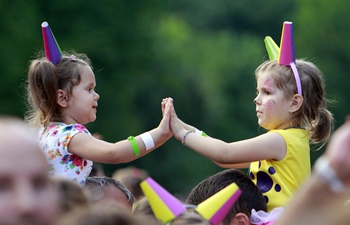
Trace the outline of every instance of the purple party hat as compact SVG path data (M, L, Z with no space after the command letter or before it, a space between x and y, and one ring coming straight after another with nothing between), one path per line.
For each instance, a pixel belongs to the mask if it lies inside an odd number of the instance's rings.
M290 66L291 62L295 63L295 51L294 46L293 27L292 22L284 22L283 27L280 45L280 49L279 64L286 66Z
M150 177L140 183L143 191L148 200L154 214L157 219L161 221L165 224L170 221L174 219L185 211L186 207L175 197L157 183Z
M62 56L62 53L60 48L47 22L43 22L41 25L44 45L45 54L46 58L54 64L58 64Z
M278 48L278 47L271 37L267 36L264 40L269 57L270 60L274 60L278 59L278 63L281 65L286 66L290 66L293 72L293 74L295 78L298 94L302 95L302 88L300 76L297 69L296 64L295 50L294 45L293 26L292 22L287 21L283 23L282 35L281 36L280 48ZM278 55L276 57L276 55L278 51Z

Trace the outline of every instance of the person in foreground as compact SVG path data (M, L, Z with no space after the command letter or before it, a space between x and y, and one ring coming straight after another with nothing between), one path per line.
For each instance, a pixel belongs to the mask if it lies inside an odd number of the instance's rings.
M65 215L59 218L55 224L56 225L155 225L144 218L140 218L131 214L130 211L126 210L124 206L122 206L117 203L114 207L112 207L105 205L93 205L89 207L81 209L76 209L71 211Z
M27 126L24 121L14 117L0 116L0 209L0 225L27 225L31 224L40 225L52 225L61 212L59 207L60 203L58 192L53 183L50 179L48 173L48 167L47 162L37 142L37 134Z
M103 163L109 163L113 164L130 162L143 156L165 143L172 135L169 126L169 108L168 106L158 127L135 137L133 136L115 143L110 143L93 137L84 125L96 120L99 95L95 90L96 82L90 61L86 55L82 54L69 55L61 52L59 47L56 43L48 24L44 22L42 27L46 57L40 57L30 62L27 85L27 95L30 108L27 113L26 118L32 126L40 130L40 144L49 162L50 168L50 174L65 176L83 185L91 170L93 161Z
M290 51L281 48L278 60L274 59L264 62L256 69L255 74L257 82L257 95L254 100L259 125L268 131L268 132L253 138L229 143L207 136L202 132L178 119L174 107L171 108L171 129L175 138L183 144L213 161L224 168L249 168L251 178L263 194L265 198L269 212L276 207L284 207L292 197L295 191L299 188L301 183L309 176L311 171L309 142L314 143L323 143L328 140L332 127L333 119L332 115L327 109L327 100L325 96L323 77L322 73L313 63L303 60L295 60L295 56L288 55L294 45L290 44L293 39L291 31L287 34L283 33L281 46L290 47ZM283 31L291 30L291 22L285 22ZM166 102L170 99L164 99L163 106Z
M350 218L350 207L348 203L350 190L350 119L348 115L346 122L334 132L328 144L324 154L316 161L312 175L303 185L290 203L286 206L284 211L274 225L293 225L297 224L318 225L328 225L333 224L342 225L349 224Z

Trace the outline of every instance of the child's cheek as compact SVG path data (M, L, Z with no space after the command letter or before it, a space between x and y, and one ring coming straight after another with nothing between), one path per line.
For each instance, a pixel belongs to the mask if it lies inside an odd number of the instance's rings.
M272 108L273 107L275 103L274 100L270 100L272 99L268 100L262 104L264 105L264 106L268 108Z

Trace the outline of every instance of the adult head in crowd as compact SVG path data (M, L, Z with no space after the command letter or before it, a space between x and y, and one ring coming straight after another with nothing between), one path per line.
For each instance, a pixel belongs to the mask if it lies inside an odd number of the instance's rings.
M126 188L124 184L119 181L113 179L109 177L88 177L84 186L84 188L87 192L87 195L91 202L101 204L108 205L112 205L116 203L120 203L124 205L131 212L133 204L135 201L135 199L131 192Z
M23 121L17 118L0 116L0 209L0 225L21 225L25 224L46 225L53 224L59 212L58 205L58 192L50 179L48 173L48 164L38 144L38 138L33 130L29 129Z
M241 195L235 203L232 208L228 213L222 223L223 225L238 224L250 225L250 218L252 209L265 211L267 211L267 208L265 200L261 192L258 187L254 184L247 174L237 169L228 169L217 173L203 180L193 188L186 199L186 203L189 204L197 205L204 201L224 188L232 183L235 182L242 191Z

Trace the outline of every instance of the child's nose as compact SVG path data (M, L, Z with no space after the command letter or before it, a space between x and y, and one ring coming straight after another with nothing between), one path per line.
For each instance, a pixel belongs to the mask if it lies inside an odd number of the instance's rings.
M254 100L254 103L257 105L261 104L261 101L259 96L258 94Z
M100 96L96 91L95 93L95 98L97 101L100 97Z
M254 100L254 103L257 104L258 104L258 100L257 102L258 97L257 96Z

